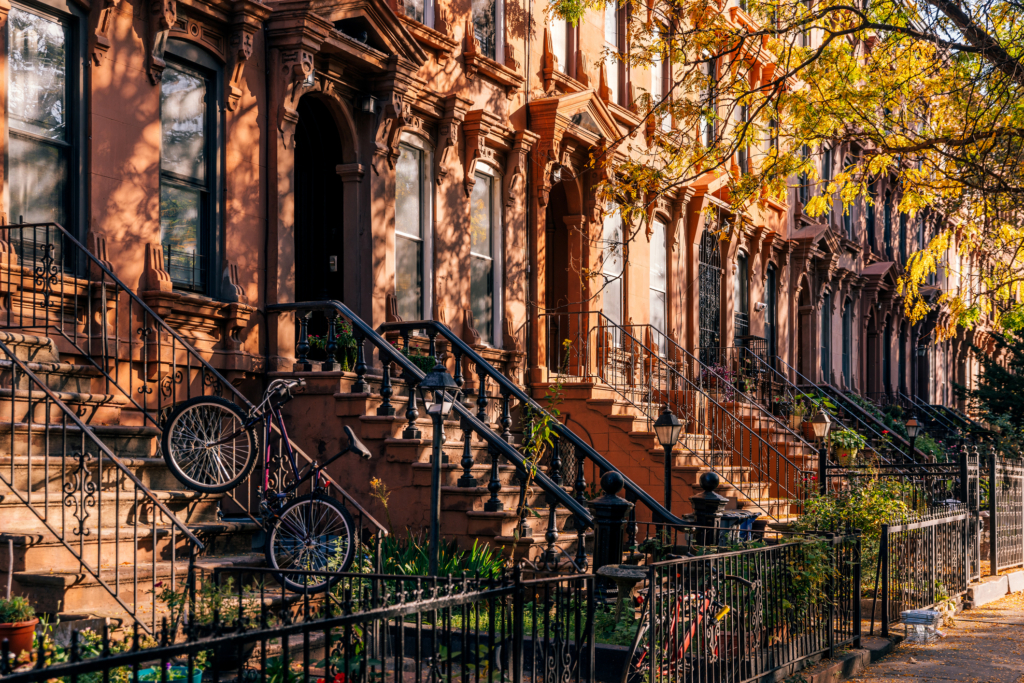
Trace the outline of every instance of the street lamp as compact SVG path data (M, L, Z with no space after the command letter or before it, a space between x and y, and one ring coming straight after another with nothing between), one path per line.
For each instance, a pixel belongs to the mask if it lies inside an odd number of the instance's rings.
M906 423L905 426L910 442L910 456L913 460L915 449L915 442L917 437L920 432L920 425L913 415Z
M431 575L437 576L440 539L439 527L441 508L441 450L444 439L443 422L451 412L458 395L458 386L442 362L438 359L435 366L418 385L426 405L428 396L433 398L427 409L433 424L431 471L431 506L429 570Z
M818 463L819 490L822 495L827 491L827 464L828 436L833 423L826 412L820 410L810 421L815 439L820 440Z
M654 431L659 442L665 451L664 476L664 497L666 510L671 511L671 489L672 449L677 442L682 430L682 424L674 413L670 409L666 403L662 412L654 424Z

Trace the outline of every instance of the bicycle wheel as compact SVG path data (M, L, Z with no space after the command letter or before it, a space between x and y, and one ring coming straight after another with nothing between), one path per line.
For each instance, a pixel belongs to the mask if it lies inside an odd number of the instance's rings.
M650 653L648 636L649 626L645 617L638 629L631 646L628 659L621 678L621 683L641 683L648 678L649 658Z
M253 430L246 427L246 415L234 404L219 397L198 397L182 403L170 414L162 436L162 448L165 461L176 478L189 488L204 493L220 493L232 489L250 473L255 465L257 453L257 439Z
M330 577L314 573L318 571L345 572L354 558L356 539L354 523L348 511L332 498L318 494L307 494L288 503L274 517L267 532L265 554L269 566L275 569L301 570L313 573L300 575L278 574L276 579L289 590L302 593L316 593L327 589L335 581Z

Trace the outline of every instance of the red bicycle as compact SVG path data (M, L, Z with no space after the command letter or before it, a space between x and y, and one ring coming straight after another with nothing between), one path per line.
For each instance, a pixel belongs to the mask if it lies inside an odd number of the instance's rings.
M716 588L712 585L696 590L688 590L687 586L696 584L698 565L691 565L687 575L678 574L676 578L681 580L682 589L670 588L667 580L660 586L641 590L637 597L637 606L641 611L641 622L631 647L628 661L621 678L622 683L652 683L656 680L671 681L674 671L688 679L696 678L719 683L729 683L738 679L739 669L736 652L722 653L721 624L732 608L719 600ZM760 580L753 581L737 576L721 574L722 579L735 582L755 591L760 590ZM659 600L669 602L653 618L655 634L651 633L651 611ZM706 573L712 581L720 576L718 571L711 567Z

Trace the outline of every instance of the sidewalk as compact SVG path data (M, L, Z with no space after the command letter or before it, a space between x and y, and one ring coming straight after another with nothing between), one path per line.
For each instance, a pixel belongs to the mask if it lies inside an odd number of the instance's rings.
M955 626L944 628L947 637L929 645L899 645L895 652L869 666L863 674L850 680L866 683L880 683L886 681L905 683L912 681L931 682L957 681L975 683L1021 683L1024 679L1024 593L1015 593L980 608L964 611L958 616Z

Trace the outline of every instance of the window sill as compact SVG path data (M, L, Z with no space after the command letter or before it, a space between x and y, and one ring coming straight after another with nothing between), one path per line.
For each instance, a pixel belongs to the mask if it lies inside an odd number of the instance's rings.
M457 41L445 33L441 32L403 14L398 14L399 18L415 39L423 45L435 52L438 62L444 64L449 58L453 56L458 45Z
M545 90L550 92L553 86L557 86L564 93L576 93L587 89L586 85L566 74L546 66L544 69Z
M497 83L505 88L507 98L511 99L518 88L525 82L525 78L512 69L474 51L468 51L463 53L466 76L471 81L478 73Z

